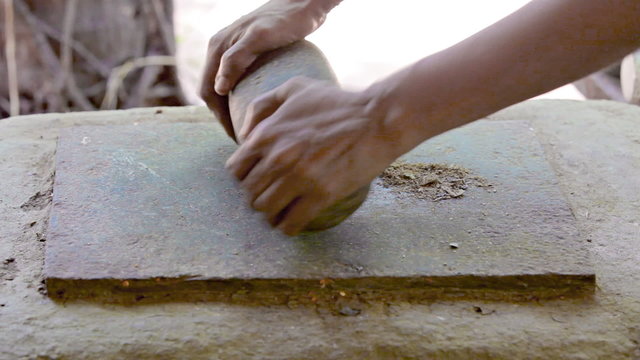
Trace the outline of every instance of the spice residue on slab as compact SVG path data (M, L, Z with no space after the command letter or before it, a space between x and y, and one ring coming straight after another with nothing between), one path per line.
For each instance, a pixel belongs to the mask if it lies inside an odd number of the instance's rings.
M397 191L403 193L409 194L420 199L428 199L434 201L439 201L449 199L462 197L470 186L483 187L489 187L493 186L484 178L473 174L470 170L457 165L417 163L409 163L402 161L396 161L387 168L380 176L383 186Z

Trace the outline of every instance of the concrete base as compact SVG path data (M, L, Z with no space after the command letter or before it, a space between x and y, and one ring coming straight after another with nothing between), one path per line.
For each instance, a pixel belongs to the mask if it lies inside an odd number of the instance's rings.
M582 240L591 244L598 283L596 294L589 299L542 300L536 303L468 300L452 302L439 300L420 305L404 301L359 303L359 313L349 305L337 316L322 307L293 305L251 306L220 303L201 303L159 304L132 307L79 302L62 304L50 300L44 293L42 269L54 168L53 160L59 129L79 125L117 125L133 123L196 122L211 121L205 109L140 109L123 112L56 114L22 117L0 121L0 329L0 359L156 359L160 358L223 359L253 358L268 359L416 358L487 359L636 359L640 357L640 241L640 220L637 215L640 204L640 108L611 102L535 101L516 106L492 116L491 120L528 120L542 144L577 220Z

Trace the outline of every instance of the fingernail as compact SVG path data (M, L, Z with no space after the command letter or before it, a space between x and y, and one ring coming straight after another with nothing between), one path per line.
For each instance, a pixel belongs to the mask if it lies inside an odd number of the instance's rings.
M229 80L225 77L221 77L216 79L215 90L218 94L223 96L228 94L229 90Z

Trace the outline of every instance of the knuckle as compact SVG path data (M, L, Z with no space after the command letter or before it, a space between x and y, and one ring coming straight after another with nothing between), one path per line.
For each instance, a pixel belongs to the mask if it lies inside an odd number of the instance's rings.
M277 150L273 154L271 157L272 164L277 167L284 167L289 168L297 162L301 155L304 150L304 148L300 142L290 140L285 143L281 143Z
M245 34L244 40L248 42L254 42L258 40L263 34L263 32L262 27L258 26L250 26L252 27L248 28Z
M259 110L261 107L261 100L259 96L258 98L251 101L247 107L246 115L248 119L252 119L257 115Z
M222 34L223 30L214 35L209 39L208 44L208 49L211 51L216 49L221 46L223 37Z
M282 89L286 93L291 93L296 91L302 88L308 84L310 79L304 76L299 75L293 77L288 80L282 85Z
M265 38L270 35L271 31L269 27L258 25L251 27L247 34L250 39L256 41L258 41Z
M266 94L262 94L257 97L250 103L250 107L257 110L263 107L269 103L269 97L266 96Z
M251 131L251 135L247 140L244 145L247 146L254 148L258 148L262 146L266 143L265 136L265 132L266 132L263 128L263 127L258 126Z
M220 69L226 75L237 72L242 70L242 59L244 52L244 50L236 48L231 48L224 53L221 58L220 63L225 65Z
M307 78L303 76L299 75L293 77L287 81L287 85L290 87L297 87L302 85L306 83Z
M221 61L220 61L224 66L219 70L224 71L233 68L235 60L235 53L234 49L228 49L221 57Z
M274 141L278 133L274 131L270 127L262 126L261 127L262 123L256 126L252 131L250 139L254 141L256 146L260 147L271 143Z
M240 67L243 61L242 60L248 56L248 52L245 46L238 44L227 50L221 57L221 62L225 64L229 68L235 70Z
M287 150L278 152L270 158L269 162L272 168L280 168L285 167L290 164L291 160L291 157Z
M269 107L270 101L269 99L263 96L259 96L259 97L255 99L251 102L247 108L247 113L248 119L255 121L257 117L261 115L265 109Z

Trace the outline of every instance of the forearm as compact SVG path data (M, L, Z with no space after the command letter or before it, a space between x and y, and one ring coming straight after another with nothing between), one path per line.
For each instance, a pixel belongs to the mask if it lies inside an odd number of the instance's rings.
M430 137L488 115L505 107L545 92L584 76L609 64L640 46L640 3L633 0L536 0L499 22L454 46L435 55L428 57L376 84L367 90L372 96L375 110L387 114L386 123L391 132L402 133L402 151L407 151Z

